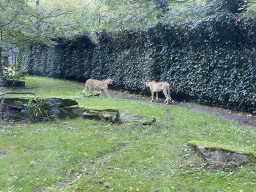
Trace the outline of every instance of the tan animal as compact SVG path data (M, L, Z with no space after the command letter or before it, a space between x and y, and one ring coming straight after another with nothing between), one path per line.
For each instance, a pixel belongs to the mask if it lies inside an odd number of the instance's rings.
M170 89L170 84L167 82L158 82L158 83L154 81L149 81L151 82L146 82L146 86L150 88L151 93L152 97L151 102L153 102L154 96L155 91L156 93L156 100L158 100L158 92L163 91L164 95L165 95L166 99L164 102L167 106L169 99L171 102Z
M86 81L85 85L85 89L82 91L84 92L88 89L90 93L92 90L93 89L100 90L100 95L101 93L101 92L103 89L110 98L110 96L108 92L108 85L111 84L112 84L113 80L109 78L110 79L102 80L102 81L100 80L90 79Z

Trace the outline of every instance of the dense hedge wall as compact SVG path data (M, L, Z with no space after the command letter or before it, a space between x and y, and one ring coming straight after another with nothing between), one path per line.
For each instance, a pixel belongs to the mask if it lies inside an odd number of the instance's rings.
M89 38L85 35L80 35L71 40L63 39L62 38L54 39L56 45L49 47L44 46L40 45L34 46L25 46L20 49L20 52L23 53L19 59L23 64L23 71L29 75L48 76L48 77L59 78L82 80L90 78L92 70L95 69L94 65L96 64L92 62L94 56L96 56L94 53L94 48L96 47Z
M81 35L76 37L71 40L63 39L56 39L57 45L50 47L39 47L33 46L29 48L23 49L23 63L24 71L31 75L37 75L78 80L84 81L90 78L103 79L110 77L114 80L116 86L136 91L146 91L145 82L149 80L164 81L168 81L171 85L171 94L174 99L182 99L191 98L206 102L214 103L218 103L222 105L233 105L240 108L252 111L256 111L256 52L255 48L256 42L256 21L252 19L240 18L227 14L213 16L199 22L177 25L173 25L160 23L146 29L138 29L113 32L97 32L98 44L94 44L86 35Z

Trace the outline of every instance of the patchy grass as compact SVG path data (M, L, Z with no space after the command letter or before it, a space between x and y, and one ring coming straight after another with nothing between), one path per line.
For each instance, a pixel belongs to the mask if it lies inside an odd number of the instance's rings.
M204 161L188 148L187 143L192 140L212 142L235 147L248 151L256 152L255 142L256 138L255 129L248 127L241 127L211 115L170 106L159 105L144 101L139 101L115 98L109 98L103 95L96 97L83 98L81 94L83 88L75 82L35 77L26 77L26 90L19 90L33 92L39 97L59 97L76 99L80 106L97 107L106 106L119 109L121 113L144 115L156 118L156 124L149 126L144 126L134 123L126 123L113 125L95 120L86 120L81 118L31 124L21 124L9 122L8 125L3 125L0 130L0 191L36 191L40 190L51 191L198 191L254 191L256 187L256 168L254 163L236 169L222 170L211 172L205 167Z

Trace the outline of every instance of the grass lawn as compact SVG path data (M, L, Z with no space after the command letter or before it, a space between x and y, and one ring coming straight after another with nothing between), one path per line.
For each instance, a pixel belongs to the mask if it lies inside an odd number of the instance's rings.
M238 147L244 150L256 152L256 129L248 127L241 127L211 115L175 107L170 105L165 106L142 101L114 98L109 98L103 95L97 97L81 98L82 87L75 82L37 77L26 77L26 90L8 90L12 91L23 91L34 92L37 97L58 97L75 99L81 106L106 106L119 109L121 114L124 113L144 115L156 118L156 124L145 126L135 123L109 124L104 122L79 118L73 119L58 120L49 122L21 124L10 122L6 125L2 125L0 129L0 191L109 191L178 191L203 192L232 191L247 192L256 191L256 169L255 164L250 164L234 169L228 169L211 172L205 165L204 161L188 148L187 143L192 140L215 142L221 144Z

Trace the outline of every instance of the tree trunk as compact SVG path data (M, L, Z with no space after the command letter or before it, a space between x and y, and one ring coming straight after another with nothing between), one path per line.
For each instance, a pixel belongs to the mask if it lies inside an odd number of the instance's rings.
M2 47L0 47L0 87L3 87L4 85L4 80L5 82L3 73L2 60ZM0 32L0 41L2 41L2 29Z

